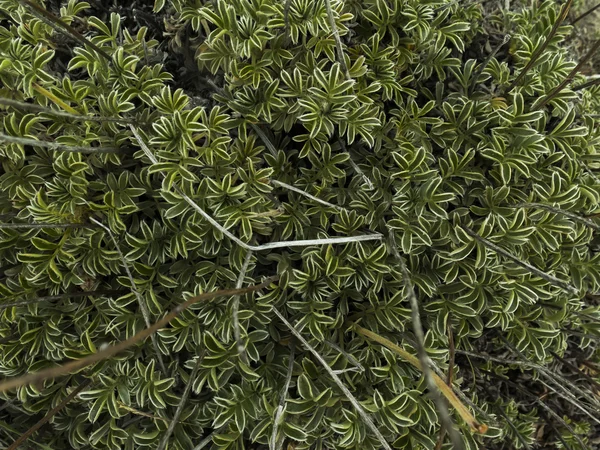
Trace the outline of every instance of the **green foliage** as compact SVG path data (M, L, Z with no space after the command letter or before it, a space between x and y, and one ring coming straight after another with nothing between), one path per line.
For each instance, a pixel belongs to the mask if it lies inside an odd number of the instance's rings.
M61 297L0 309L0 374L7 379L94 353L107 344L127 339L147 326L118 249L153 323L188 296L235 286L247 253L188 204L186 196L232 233L248 244L382 233L386 239L335 245L314 245L253 252L243 280L244 286L278 273L277 287L240 297L239 324L247 361L238 354L233 316L236 300L230 297L192 306L155 335L168 373L161 372L151 340L70 376L0 394L8 406L0 409L1 425L23 432L54 407L86 376L93 384L61 410L31 440L55 448L98 449L157 449L188 383L194 385L167 448L190 450L212 432L212 449L268 448L294 339L273 313L274 306L305 336L361 403L389 444L398 449L435 449L440 430L438 414L420 372L385 348L364 340L347 327L351 319L416 353L409 303L391 241L405 259L420 303L427 353L442 371L454 370L453 385L486 413L473 413L491 428L486 436L475 434L454 414L466 449L491 448L504 442L519 449L542 438L547 448L581 445L564 424L569 421L581 440L599 431L585 415L571 419L563 399L552 400L565 422L540 430L544 415L498 388L494 399L481 386L495 382L477 369L491 363L459 355L451 362L450 328L455 348L549 365L557 355L581 346L587 357L598 362L600 269L597 231L578 220L546 209L522 207L522 203L541 203L595 220L599 212L600 86L582 90L565 89L542 109L535 107L576 65L563 41L572 29L564 24L539 60L509 95L504 93L551 29L560 9L555 1L537 2L487 16L477 2L442 0L330 0L343 51L341 62L324 0L158 0L153 6L170 39L113 12L101 19L89 3L70 0L55 12L110 56L109 61L89 46L75 44L16 0L0 0L0 97L96 119L78 119L2 105L0 132L7 136L57 142L65 146L118 147L119 153L78 153L16 143L0 144L0 214L3 223L76 224L73 228L0 229L0 295L6 303L46 296ZM290 382L276 436L295 449L376 449L382 446L309 351L296 342ZM536 394L543 392L538 370L506 363L492 369L522 381ZM467 227L521 261L573 286L577 295L513 262L469 235ZM151 164L126 123L102 118L132 120L159 163ZM286 182L330 204L322 204L270 182ZM184 58L195 84L172 67L174 58ZM105 224L117 238L118 250L106 230L89 225L91 217ZM0 442L8 443L17 436L0 432ZM196 379L189 378L198 358L202 358ZM62 295L90 291L88 297Z

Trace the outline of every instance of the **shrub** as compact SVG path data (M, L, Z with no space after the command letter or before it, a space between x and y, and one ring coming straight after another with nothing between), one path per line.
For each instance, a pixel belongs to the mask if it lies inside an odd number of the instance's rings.
M72 0L47 10L25 0L0 0L1 163L0 224L0 349L2 442L7 445L48 414L28 442L41 448L114 449L142 448L295 449L459 448L509 448L587 448L598 434L598 364L600 265L598 246L600 187L598 172L600 86L578 72L565 40L573 30L563 20L570 3L514 1L511 10L486 11L478 3L444 0L181 0L125 3L112 12L100 3ZM443 428L446 398L457 431L446 437ZM206 300L202 293L249 286L247 290ZM102 360L115 344L130 339L136 342ZM160 320L157 332L146 338L138 333ZM187 299L186 307L166 314Z

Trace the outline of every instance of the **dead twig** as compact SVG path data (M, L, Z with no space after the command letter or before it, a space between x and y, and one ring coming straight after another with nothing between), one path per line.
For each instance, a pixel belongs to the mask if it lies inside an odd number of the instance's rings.
M143 330L126 340L107 347L100 351L86 357L56 367L52 367L35 373L31 373L23 376L13 378L0 382L0 392L5 392L12 389L31 384L37 384L41 383L45 380L59 377L81 369L111 357L125 350L142 341L167 325L182 312L192 305L201 301L209 301L219 297L244 294L258 291L265 288L278 279L278 277L271 277L262 283L244 288L240 289L228 289L204 293L190 298L186 301L179 305L164 317L156 322L150 327Z
M40 420L30 428L9 446L6 450L15 450L29 438L34 433L60 411L92 382L90 379L86 379L65 397L61 403L51 410Z
M164 450L168 443L168 441L176 426L182 413L186 403L199 370L205 353L201 353L197 360L191 373L173 418L170 422L168 427L162 439L157 448L157 450Z
M543 53L550 43L552 39L557 32L560 26L567 16L574 0L568 0L563 6L561 11L557 19L545 40L543 44L537 49L534 52L524 68L523 68L519 74L508 87L505 93L506 94L510 93L520 82L526 74L533 66L538 59Z
M387 450L391 450L391 446L387 442L385 438L376 426L371 418L366 412L362 406L350 391L343 383L339 377L331 368L323 358L304 338L301 333L297 331L293 325L275 308L273 310L277 316L297 339L311 352L331 377L353 406L365 424L375 435L383 447Z

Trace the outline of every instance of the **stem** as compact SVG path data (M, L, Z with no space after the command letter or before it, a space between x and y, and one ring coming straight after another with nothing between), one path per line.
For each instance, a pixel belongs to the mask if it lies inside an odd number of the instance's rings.
M513 81L504 94L508 94L515 87L516 87L530 69L548 46L560 26L567 16L573 2L573 0L568 0L563 7L559 15L550 32L543 43L533 54L523 70L519 74Z
M470 427L473 430L483 434L487 431L488 426L484 424L480 424L473 416L468 409L458 398L451 388L447 385L443 379L436 374L432 374L435 383L442 393L462 418ZM419 359L398 345L387 339L377 334L354 323L350 323L354 331L366 338L382 345L393 351L403 359L422 372L422 368Z
M71 298L76 298L92 296L96 297L105 296L115 296L124 294L124 291L120 290L100 290L96 291L87 291L70 293L66 293L58 295L37 297L33 299L26 300L9 303L0 303L0 311L7 308L22 306L48 301L52 301Z
M61 224L53 224L49 223L37 224L28 224L0 223L0 229L46 229L50 228L69 229L89 229L98 228L98 226L93 224L89 224L83 223L79 224L75 223Z
M111 61L111 56L95 44L86 38L75 29L45 9L27 0L17 0L21 3L29 8L33 14L49 21L54 28L70 37L83 45L88 45L102 56L109 61Z
M165 327L182 312L192 305L201 301L209 301L219 297L235 295L240 295L261 290L265 288L278 279L277 277L271 277L260 284L251 286L241 289L228 289L204 293L190 298L186 301L175 308L168 314L156 322L150 327L143 330L126 340L107 347L100 351L86 357L55 367L53 367L36 372L13 378L0 382L0 392L4 392L30 384L38 384L48 379L53 379L65 375L109 358L126 350L138 343L143 341L160 329Z
M403 260L396 249L396 244L392 240L391 244L393 253L400 266L406 291L410 302L413 330L415 337L418 356L422 372L429 390L433 396L441 420L442 426L449 434L454 448L460 450L464 448L463 443L455 428L447 406L444 402L434 379L434 375L430 367L430 359L425 348L425 337L420 317L418 300L413 287L408 270ZM390 234L393 240L393 233Z
M235 296L233 303L233 313L234 335L236 342L236 347L241 360L247 365L251 364L245 352L245 347L241 337L241 329L239 319L239 312L240 296ZM252 251L248 250L246 254L245 258L236 283L236 289L241 289L246 273L252 257Z
M540 270L529 264L519 259L500 247L488 240L480 236L468 227L463 226L462 228L472 237L477 241L487 247L499 254L509 259L519 266L531 272L549 283L559 287L568 292L574 295L578 295L579 291L574 286Z
M336 45L336 50L339 62L347 78L349 79L351 78L345 60L341 39L335 21L335 19L331 5L331 0L324 0L325 4L329 23Z
M387 450L393 450L387 442L385 438L362 406L350 391L343 383L339 377L331 368L325 360L306 340L298 330L274 307L273 311L277 316L300 342L311 352L323 367L326 372L330 375L336 384L348 399L367 426L375 435L383 447Z
M140 292L138 290L133 276L126 259L120 248L116 239L110 228L93 218L90 218L92 222L99 226L107 232L115 248L118 253L126 272L128 278L131 285L131 289L134 293L145 321L146 327L151 327L150 314L144 299ZM164 375L167 377L168 373L161 354L155 334L150 337L161 369Z
M595 11L600 8L600 2L599 4L591 8L587 11L576 18L570 23L573 25L583 19Z
M572 88L573 91L577 91L585 89L596 85L600 85L600 78L596 78L596 79L590 81Z
M585 64L591 59L594 54L600 47L600 39L598 39L593 46L588 52L580 61L577 65L557 87L548 94L544 100L538 105L533 110L539 110L547 104L559 94L573 79Z
M578 215L569 211L554 207L550 205L539 203L521 203L510 207L515 208L537 208L544 209L551 212L555 214L563 215L583 224L597 231L600 231L600 225L598 225L591 220L584 217Z
M15 450L29 438L33 434L61 410L83 390L91 383L91 379L86 379L66 397L61 403L51 410L39 421L30 428L9 446L6 450Z
M0 142L4 142L25 145L41 147L68 152L76 152L89 154L100 153L119 153L121 149L113 147L94 147L70 146L53 142L42 141L34 139L10 136L0 133Z
M131 119L111 117L89 116L78 114L74 114L63 111L45 107L35 104L25 102L21 102L16 100L0 97L0 105L10 106L10 107L48 114L60 117L77 120L106 122L129 123L137 123Z
M185 406L185 404L189 396L195 379L199 371L204 355L203 352L198 358L189 378L183 394L180 401L175 413L159 445L158 446L157 450L164 450L166 447L169 439L174 430L174 429L177 424Z

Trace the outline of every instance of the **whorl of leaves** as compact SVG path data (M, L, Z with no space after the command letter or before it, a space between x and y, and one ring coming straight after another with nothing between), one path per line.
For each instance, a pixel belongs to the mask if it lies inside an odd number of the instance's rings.
M204 292L256 284L276 274L280 281L259 293L194 304L149 340L74 374L0 393L0 443L7 446L50 411L54 414L29 437L28 445L44 448L109 449L190 449L207 442L215 449L379 449L382 444L310 349L315 350L358 401L390 447L398 449L452 448L420 370L391 350L357 333L355 323L417 356L407 285L415 288L428 358L481 422L490 426L486 434L476 433L450 408L464 448L527 447L537 442L548 448L584 449L600 429L591 412L598 412L600 313L599 211L600 87L578 73L567 87L549 96L578 64L563 42L573 29L565 21L545 44L562 8L558 1L512 1L512 9L484 15L481 4L467 0L157 0L152 9L139 0L107 14L99 2L46 2L49 11L70 27L61 27L22 0L0 1L0 376L7 380L84 357L135 335L187 298ZM382 235L385 239L248 251L208 221L199 208L243 242L256 247L271 242ZM541 45L547 47L508 93L508 89ZM84 381L90 385L57 411L52 411ZM149 160L132 131L133 123L157 162ZM285 323L292 324L311 348L298 341Z

